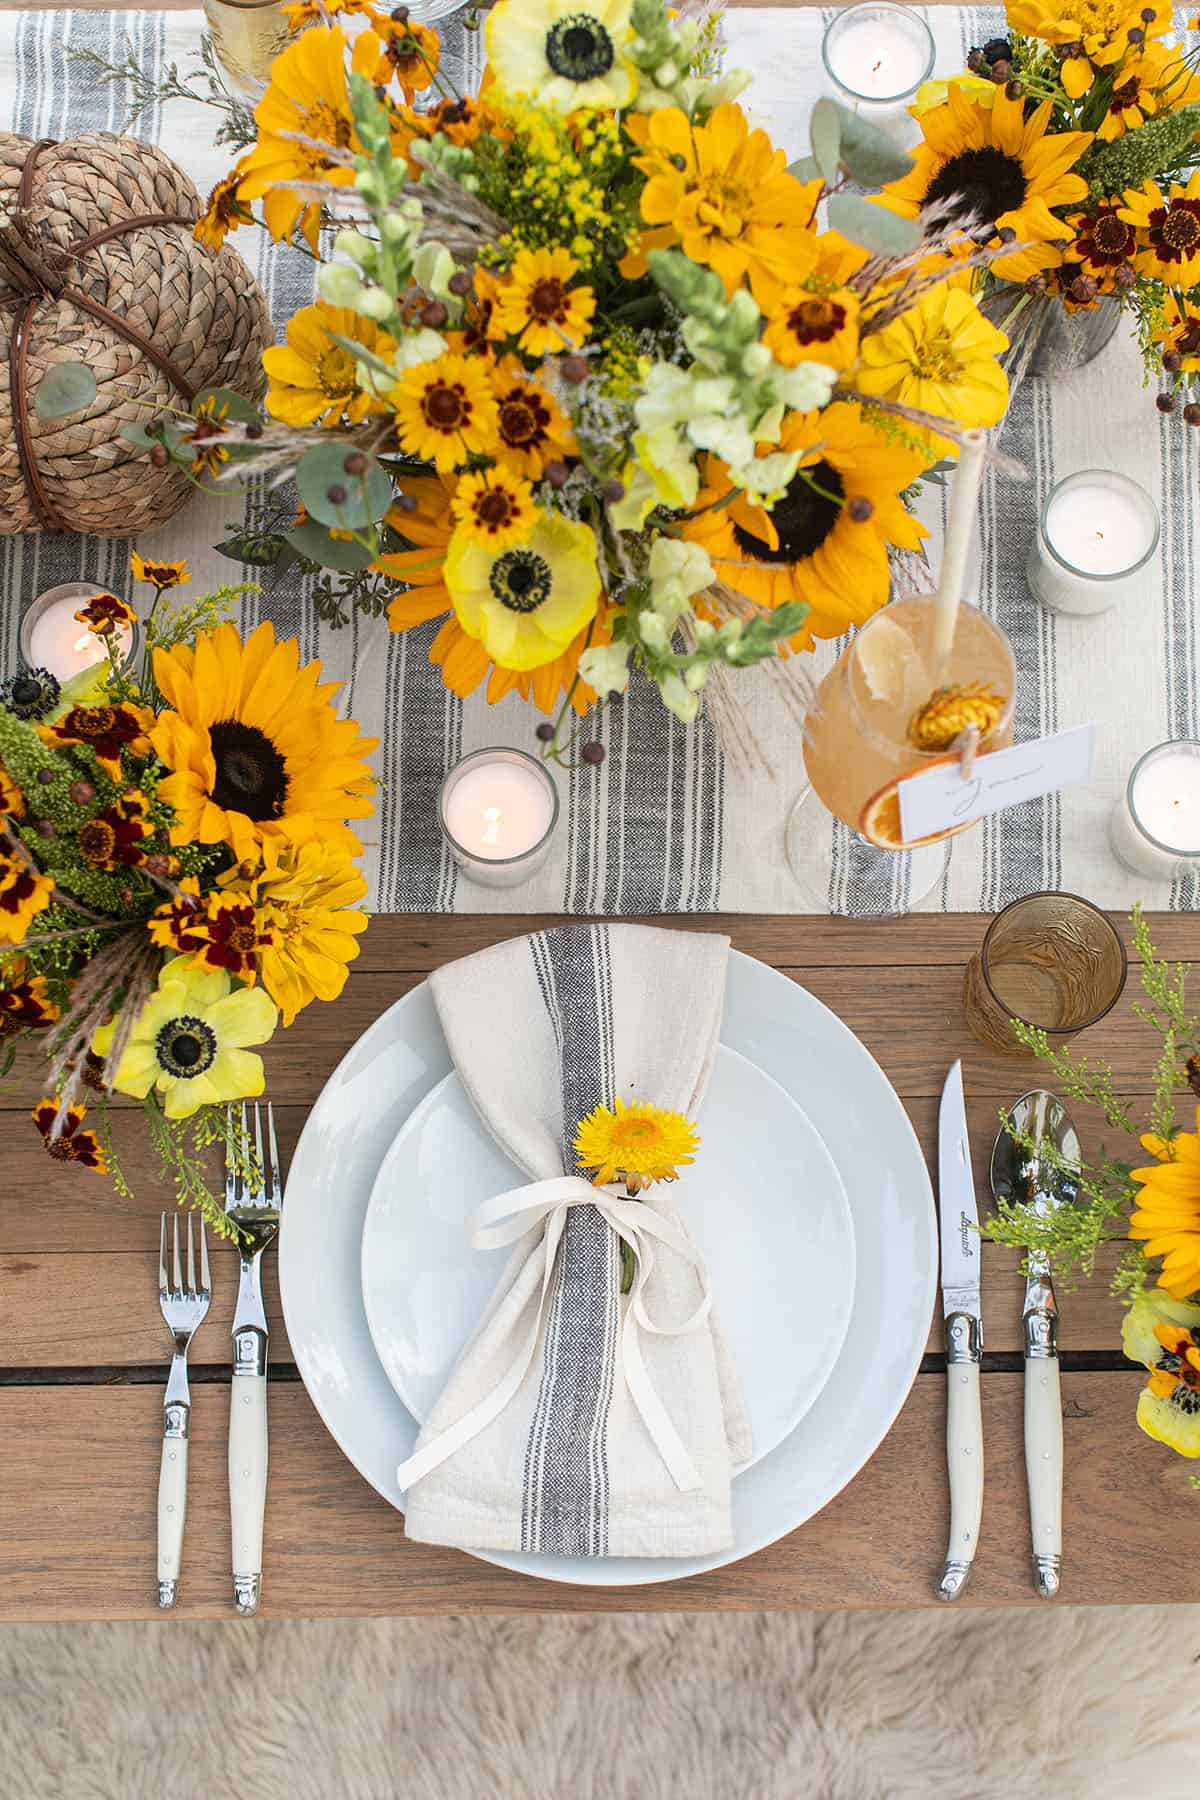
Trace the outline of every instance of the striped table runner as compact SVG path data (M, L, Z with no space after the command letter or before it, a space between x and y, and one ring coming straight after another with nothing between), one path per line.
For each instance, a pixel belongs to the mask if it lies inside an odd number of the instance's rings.
M1167 736L1197 735L1197 494L1200 435L1155 412L1133 344L1123 330L1094 365L1059 383L1025 382L1005 425L1005 447L1032 471L1027 486L989 478L981 502L980 602L1012 639L1020 672L1017 737L1028 738L1094 719L1101 729L1093 784L1012 809L956 841L945 882L927 904L947 910L993 910L1025 892L1062 886L1117 908L1140 896L1154 906L1190 910L1200 902L1194 879L1160 887L1126 875L1107 849L1107 815L1137 754ZM751 693L760 764L723 752L709 724L682 729L652 694L635 691L604 721L605 763L562 775L562 820L553 856L527 886L495 892L465 882L444 851L435 818L435 793L446 767L469 749L500 742L533 749L538 714L511 698L495 707L447 694L427 659L433 626L394 637L381 621L355 620L339 631L317 621L302 583L289 577L245 604L243 625L268 617L345 682L345 707L382 740L377 761L384 788L366 859L376 911L798 912L807 904L784 855L784 823L803 778L799 727L785 687L762 672L741 676L743 697ZM89 47L120 63L127 38L142 69L153 78L173 62L188 74L201 34L201 13L34 11L0 16L0 119L26 136L62 138L85 128L123 129L132 93L124 81L102 86L71 54ZM1044 612L1030 597L1021 570L1041 497L1063 474L1101 463L1147 484L1163 512L1163 547L1134 604L1094 620L1067 619ZM738 8L725 21L730 63L756 72L747 102L793 156L806 149L807 117L820 83L819 41L828 12ZM121 588L131 544L55 536L0 539L0 642L11 665L22 608L42 589L82 576ZM174 522L140 540L144 555L185 555L205 588L243 573L212 550L242 508L236 490L224 501L199 498ZM213 143L214 115L201 106L176 101L143 114L135 132L166 147L206 192L229 161ZM246 231L235 240L253 262L279 327L312 296L312 263ZM926 15L937 39L939 71L959 68L967 48L1002 29L999 11L932 7ZM836 911L867 910L844 831L826 825L836 849L829 903ZM448 69L466 87L478 81L481 41L451 21L443 30ZM939 538L943 492L928 488L921 512ZM811 664L818 679L836 651L825 645Z

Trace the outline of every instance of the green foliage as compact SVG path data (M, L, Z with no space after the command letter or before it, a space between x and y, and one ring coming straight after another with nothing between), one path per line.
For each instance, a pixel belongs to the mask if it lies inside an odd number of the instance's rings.
M840 108L841 120L840 159L849 176L865 187L882 187L890 182L904 178L913 168L913 158L909 153L899 148L887 134L863 115Z
M127 97L124 130L131 131L146 115L171 100L182 99L217 109L223 117L212 136L213 143L240 151L254 144L258 135L251 108L228 91L210 34L205 33L193 58L197 66L191 75L181 76L177 63L171 63L156 80L145 74L145 57L126 36L122 62L112 63L93 50L66 48L67 59L87 69L97 84L118 85Z
M172 1120L166 1117L155 1095L151 1093L142 1104L153 1147L160 1161L162 1180L171 1184L179 1206L196 1208L211 1231L219 1237L237 1242L240 1233L224 1212L223 1187L218 1194L210 1187L205 1162L214 1147L225 1142L225 1108L216 1106L202 1108L188 1119Z
M359 452L348 452L344 442L329 441L314 445L301 458L296 469L296 484L302 502L311 518L328 527L358 532L366 530L382 519L394 499L391 478L374 458L368 459L366 470L356 475L345 466Z
M241 598L262 592L259 584L252 581L233 584L224 584L213 593L189 602L181 596L172 602L164 598L155 605L145 630L147 669L151 667L151 652L155 649L166 649L177 644L190 642L199 633L210 630L228 618Z
M32 724L18 719L0 706L0 761L28 799L38 816L50 819L57 827L68 828L86 815L71 799L69 789L81 774L81 767L65 752L52 749L43 743Z
M1149 121L1112 142L1095 142L1079 163L1079 171L1089 183L1089 203L1119 195L1129 188L1140 188L1145 182L1190 166L1195 159L1195 139L1200 130L1200 102L1193 102Z
M78 362L66 362L52 366L38 384L34 397L34 410L40 420L51 421L85 410L93 404L97 396L97 383L92 370L85 364Z
M924 228L919 220L906 219L864 196L837 192L830 197L827 208L829 225L849 239L876 254L892 257L907 256L918 248L923 238Z

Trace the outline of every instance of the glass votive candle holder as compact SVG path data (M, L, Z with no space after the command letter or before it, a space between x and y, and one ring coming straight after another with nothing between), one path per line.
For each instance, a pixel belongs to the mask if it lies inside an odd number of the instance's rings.
M273 61L289 41L289 25L281 9L281 0L203 0L205 19L218 62L233 84L244 95L258 97L265 91Z
M1187 872L1200 872L1200 739L1179 739L1162 743L1146 752L1135 764L1110 820L1110 842L1114 855L1130 872L1166 883Z
M1101 1020L1119 1000L1127 978L1127 957L1122 939L1108 916L1083 898L1067 893L1050 891L1014 901L991 920L981 946L964 973L963 1002L968 1028L981 1043L1001 1053L1017 1056L1031 1054L1013 1033L1015 1022L1044 1031L1052 1041L1065 1039Z
M547 768L533 756L517 749L494 746L468 754L448 772L440 789L438 803L439 822L453 857L468 879L492 887L516 886L530 878L545 863L559 815L559 792Z
M27 608L19 627L18 647L22 664L29 669L45 669L62 684L107 660L106 642L75 616L93 596L110 591L94 583L82 581L62 584L40 594ZM121 627L116 634L118 664L126 669L137 655L141 635L136 620L131 626Z
M1031 590L1043 605L1058 612L1085 616L1103 613L1138 592L1138 574L1158 548L1161 527L1158 510L1151 496L1135 480L1113 471L1083 470L1057 483L1047 496L1026 560L1026 577Z
M913 140L920 135L906 109L921 85L932 76L936 55L933 37L924 18L912 8L885 0L868 0L837 12L826 29L822 44L822 59L837 100L898 139Z

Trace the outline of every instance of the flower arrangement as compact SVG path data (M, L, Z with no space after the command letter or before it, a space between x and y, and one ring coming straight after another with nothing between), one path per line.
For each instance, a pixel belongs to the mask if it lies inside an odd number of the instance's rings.
M1188 1458L1200 1457L1200 1106L1196 1112L1196 1131L1179 1127L1176 1098L1182 1090L1200 1099L1200 1017L1188 1011L1185 968L1158 960L1141 909L1134 908L1134 941L1145 999L1134 1011L1160 1034L1164 1048L1153 1073L1154 1098L1144 1132L1116 1091L1111 1070L1051 1047L1045 1033L1019 1024L1013 1026L1019 1040L1049 1065L1067 1098L1099 1107L1109 1127L1139 1142L1144 1158L1106 1154L1078 1172L1078 1201L1046 1216L1025 1203L1002 1201L984 1228L993 1240L1049 1254L1056 1271L1091 1274L1100 1244L1127 1239L1129 1245L1114 1277L1114 1291L1124 1299L1123 1347L1128 1358L1146 1365L1150 1376L1138 1400L1137 1420L1143 1431ZM1026 1145L1051 1165L1060 1160L1052 1144Z
M1165 0L1084 0L1060 9L1039 0L1007 0L1008 36L972 50L962 76L926 85L913 108L924 134L912 172L888 188L887 203L911 218L932 202L953 202L974 215L973 236L1006 251L992 262L985 279L996 303L995 317L1016 345L1034 342L1053 312L1072 316L1118 307L1133 318L1150 379L1163 385L1156 402L1165 414L1181 408L1189 425L1200 425L1200 81L1197 53L1166 42L1173 14Z
M135 554L132 574L155 590L137 666L121 663L116 633L135 616L125 599L107 592L88 599L76 616L104 645L104 658L63 686L44 669L23 669L0 686L0 1022L7 1073L24 1041L36 1043L46 1065L45 1089L32 1117L51 1156L109 1174L127 1192L112 1142L110 1102L114 1093L138 1100L179 1199L200 1206L216 1231L229 1232L222 1207L206 1185L202 1153L225 1136L225 1103L263 1092L262 1046L312 1001L340 994L367 920L358 907L367 886L353 859L362 846L345 821L370 815L373 784L364 758L375 744L333 711L334 684L321 685L319 663L300 667L297 647L264 622L245 639L222 616L246 588L227 588L189 605L163 598L189 578L186 563L148 563Z
M282 555L340 574L350 598L378 611L382 581L393 631L438 624L429 655L454 693L521 694L548 716L538 732L554 757L577 741L587 709L645 676L680 720L692 720L709 681L838 635L886 602L891 550L918 550L924 531L904 502L916 478L957 446L963 428L995 424L1005 410L1004 335L981 315L971 281L994 252L959 245L948 214L907 221L846 188L898 179L912 162L871 126L824 100L813 118L813 156L793 168L735 100L747 78L721 69L715 18L677 15L658 0L498 0L487 18L488 65L478 97L455 93L439 69L437 37L400 7L387 14L365 0L301 0L286 9L296 35L277 59L255 115L257 138L214 192L196 231L210 243L254 222L319 259L318 298L289 321L286 343L266 352L266 416L224 400L200 419L166 415L137 430L151 456L177 459L208 487L249 471L297 482L301 519L256 521L231 546L265 564Z

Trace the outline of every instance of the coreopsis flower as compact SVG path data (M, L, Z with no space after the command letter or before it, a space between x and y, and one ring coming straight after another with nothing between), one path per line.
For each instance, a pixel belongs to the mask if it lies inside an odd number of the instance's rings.
M497 414L496 399L487 370L478 363L453 352L407 369L391 396L402 446L412 456L431 463L443 474L466 462L472 454L491 455L496 445Z
M219 251L231 231L243 224L254 222L250 208L239 198L241 171L240 165L229 174L218 181L211 190L204 210L193 229L193 235L196 241L213 252Z
M777 308L770 313L761 340L781 364L792 368L806 361L815 361L837 370L847 370L853 366L858 356L860 299L850 288L833 288L822 291L799 286L784 289Z
M150 748L149 730L154 721L154 714L145 708L126 702L121 704L76 705L52 725L39 727L39 734L50 747L56 749L79 745L91 750L106 773L116 780L121 779L121 756L124 751L136 757L146 757Z
M8 837L0 834L0 944L18 945L25 939L32 919L49 905L55 885L51 878L30 866L22 857Z
M250 899L244 894L215 892L207 895L202 912L194 915L183 933L198 965L223 970L234 979L253 986L264 953L276 940L270 923ZM338 850L337 854L349 861L346 851Z
M498 87L505 93L528 96L551 110L568 114L584 108L606 110L626 107L635 95L636 73L627 51L633 36L631 0L498 0L487 17L486 36L488 61Z
M366 892L366 881L346 851L338 846L313 840L300 845L274 841L264 845L262 866L247 877L235 869L223 877L224 891L219 898L245 921L249 917L264 937L254 952L264 988L280 1009L284 1026L289 1027L299 1011L315 999L334 1000L344 988L349 964L360 953L357 938L367 927L368 916L356 907Z
M1069 251L1070 263L1095 280L1100 293L1113 291L1116 269L1130 263L1137 247L1137 235L1133 226L1120 215L1118 201L1103 201L1090 212L1069 215L1068 220L1075 235Z
M440 42L436 31L411 19L400 21L378 12L371 22L381 41L381 53L373 75L377 85L386 85L394 79L400 87L406 102L411 106L417 94L426 91L433 85L440 58Z
M445 580L461 629L481 643L488 656L503 668L528 671L559 658L597 611L601 592L594 534L588 524L545 510L537 512L531 529L523 540L497 552L479 541L471 531L460 525L451 538L445 562Z
M42 1137L45 1149L55 1160L77 1163L97 1173L107 1173L107 1164L100 1140L92 1129L81 1129L87 1110L82 1104L72 1104L63 1114L57 1101L45 1096L33 1110L31 1116Z
M386 410L385 404L359 385L355 355L336 342L331 334L359 343L368 351L387 359L396 349L395 341L373 322L348 309L335 307L320 300L294 314L287 324L287 344L268 347L262 359L270 383L265 402L266 412L290 425L305 426L317 423L327 426L358 422L373 410Z
M1113 141L1158 115L1195 101L1200 90L1195 73L1176 51L1148 42L1140 55L1126 60L1114 74L1113 90L1097 133L1099 140Z
M515 257L507 280L500 287L498 297L500 320L506 332L516 337L524 354L534 357L573 349L586 341L596 302L591 287L571 285L581 266L565 248L558 247L547 249L522 249Z
M87 626L89 633L105 640L112 639L120 628L132 626L135 616L131 607L121 598L107 591L92 596L74 615L75 619Z
M273 625L267 620L245 639L227 622L197 637L194 645L155 651L153 674L169 708L155 720L150 742L170 773L159 783L159 795L176 813L170 837L174 843L228 843L238 859L249 856L266 835L322 835L357 852L362 847L344 821L370 816L374 783L364 759L377 742L361 735L355 722L338 718L332 702L340 684L319 685L321 666L316 660L301 668L296 640L276 641Z
M204 914L204 903L196 876L186 876L178 885L178 891L152 914L147 922L147 930L152 942L161 948L183 954L201 949L205 941L199 930Z
M1127 189L1118 215L1133 226L1138 236L1138 249L1133 260L1138 273L1163 282L1169 289L1186 290L1200 284L1200 170L1193 171L1186 185L1171 181L1166 195L1157 181L1148 180L1141 189Z
M1163 298L1161 322L1154 328L1153 339L1160 352L1173 352L1181 358L1180 368L1183 372L1194 373L1200 370L1200 306L1169 290Z
M10 818L19 819L24 815L25 809L24 797L18 784L4 766L0 763L0 813Z
M634 1195L657 1182L676 1180L679 1169L694 1162L700 1140L697 1130L683 1115L640 1101L626 1102L618 1096L613 1107L599 1106L579 1123L574 1145L579 1169L592 1172L593 1183L600 1186L621 1182Z
M191 580L191 572L187 560L158 561L145 559L135 550L131 556L130 568L134 579L153 586L159 594Z
M13 980L0 989L0 1038L10 1036L25 1030L38 1029L57 1020L62 1010L51 997L46 980L43 976L35 975Z
M207 477L212 480L229 460L229 448L221 441L228 433L229 403L211 393L198 403L195 409L192 427L188 439L192 451L191 472L196 478Z
M1009 0L1005 13L1010 28L1053 45L1068 47L1060 69L1064 90L1076 100L1091 90L1098 73L1122 62L1129 49L1129 32L1134 24L1143 32L1146 42L1160 36L1170 28L1172 17L1169 0L1152 0L1144 7L1130 7L1125 0L1068 0L1064 5L1055 0Z
M462 475L459 481L452 504L452 509L465 535L493 550L502 549L524 538L533 525L536 511L532 486L527 479L509 474L501 467Z
M535 479L541 476L548 462L563 459L575 453L576 445L570 426L557 401L514 356L498 363L494 375L499 451L506 466L516 473Z
M989 427L1002 419L1008 404L1008 379L997 357L1008 348L1008 338L984 317L970 292L948 280L924 291L910 309L861 339L859 367L850 382L858 392L953 420L964 428ZM948 447L946 439L935 439L936 448Z
M1157 1159L1153 1164L1130 1171L1131 1179L1141 1187L1137 1207L1130 1216L1129 1238L1142 1243L1143 1256L1163 1258L1157 1284L1177 1299L1184 1299L1200 1291L1200 1112L1197 1108L1197 1133L1179 1131L1169 1141L1152 1134L1141 1136L1141 1145Z
M277 1008L261 987L232 989L229 977L224 971L202 968L189 959L176 959L164 967L134 1026L112 1081L116 1090L143 1100L152 1090L160 1096L167 1118L188 1118L203 1105L259 1096L265 1087L262 1059L252 1051L270 1038L277 1023ZM95 1034L92 1047L95 1053L106 1057L112 1045L115 1028L111 1023Z
M145 861L147 843L153 833L147 817L148 807L145 795L137 790L131 790L86 821L79 829L76 840L81 856L90 867L110 871L118 867L137 867Z

